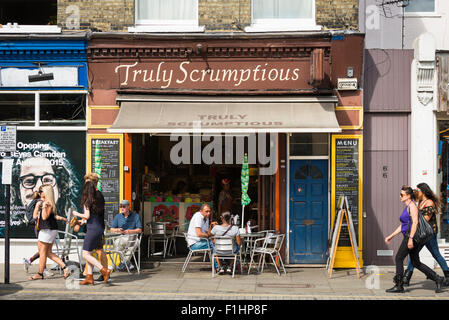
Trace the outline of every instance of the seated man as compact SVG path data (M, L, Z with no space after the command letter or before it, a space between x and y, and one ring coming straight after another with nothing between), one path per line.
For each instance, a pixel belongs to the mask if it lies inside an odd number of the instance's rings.
M232 224L232 217L230 212L227 211L222 213L220 217L221 219L221 225L215 225L208 235L219 236L224 236L234 238L237 245L234 253L238 253L239 250L242 243L238 226ZM223 266L223 262L217 258L215 265L217 269L218 274L224 274L225 270ZM231 260L229 266L226 266L226 273L232 274L232 267L234 262L235 261ZM229 254L233 254L230 251Z
M212 247L211 244L207 238L209 237L208 233L216 223L217 222L212 222L209 226L209 218L211 214L211 210L208 204L203 204L200 210L196 213L195 213L190 221L188 230L187 235L187 239L188 245L192 250L205 249ZM205 232L206 229L208 232Z
M139 215L137 213L130 211L130 202L127 200L122 200L120 204L120 209L121 213L116 215L113 220L110 230L110 232L121 234L125 235L138 234L142 233L142 226ZM132 256L133 250L135 248L129 248L128 252L125 253L125 261L121 262L117 269L121 271L126 269L125 263L129 262Z

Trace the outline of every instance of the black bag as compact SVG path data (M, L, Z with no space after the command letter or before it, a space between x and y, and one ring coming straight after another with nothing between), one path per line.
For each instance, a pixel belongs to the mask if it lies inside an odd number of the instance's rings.
M27 205L24 219L26 224L28 225L30 223L34 223L33 214L36 204L39 200L40 199L34 199Z
M413 240L417 245L423 245L429 241L432 237L434 235L434 231L432 227L425 218L419 209L418 214L418 223L416 231ZM410 216L409 229L408 234L410 234L411 229L410 222L412 221L411 216ZM409 214L410 215L410 211Z

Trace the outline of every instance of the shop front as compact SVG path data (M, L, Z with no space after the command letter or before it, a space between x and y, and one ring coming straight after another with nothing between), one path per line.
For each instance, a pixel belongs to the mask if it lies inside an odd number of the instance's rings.
M85 169L86 149L87 72L86 41L82 36L76 38L59 35L58 37L47 37L34 40L29 37L22 39L18 36L4 39L0 44L0 124L17 127L17 138L16 151L11 154L13 159L11 193L11 219L10 223L11 251L10 263L22 263L24 257L31 257L36 251L36 238L34 230L34 224L27 221L25 214L26 205L31 201L32 194L43 184L50 184L54 187L57 210L59 215L66 216L70 208L80 209L80 200ZM4 185L0 185L0 233L3 238L5 201ZM7 155L2 152L1 159ZM64 229L62 223L59 228Z
M89 112L88 137L106 139L120 138L122 147L115 156L119 167L119 193L133 202L133 209L139 212L144 223L156 220L185 225L204 202L212 207L214 221L223 210L230 210L243 227L249 222L256 230L274 229L286 234L285 257L288 264L326 264L334 199L342 189L333 192L332 170L335 162L332 154L334 137L348 140L361 132L361 96L359 88L340 92L336 90L338 78L360 79L363 36L357 35L334 38L327 32L303 35L260 36L198 35L190 37L142 35L137 39L126 34L111 35L93 34L88 49L88 57L92 90L89 96ZM249 164L249 195L251 201L242 212L240 175L245 154ZM94 144L88 144L88 154L95 155ZM95 168L95 157L91 156L91 169ZM352 74L346 72L350 66ZM362 152L361 144L357 154Z

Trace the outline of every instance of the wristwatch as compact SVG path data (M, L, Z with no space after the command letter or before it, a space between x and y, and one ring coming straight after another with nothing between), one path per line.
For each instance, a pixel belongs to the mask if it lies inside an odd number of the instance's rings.
M411 236L409 236L409 239L413 239L413 237Z

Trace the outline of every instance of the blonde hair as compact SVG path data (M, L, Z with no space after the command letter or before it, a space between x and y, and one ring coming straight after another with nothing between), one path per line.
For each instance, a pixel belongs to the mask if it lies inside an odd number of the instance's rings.
M55 215L57 214L56 207L54 199L54 191L52 186L50 185L43 185L41 188L41 189L45 196L45 200L49 201L51 204L51 212L55 214Z
M87 173L84 177L85 182L90 181L92 181L96 186L97 182L98 184L99 178L98 174L91 172L89 173Z

